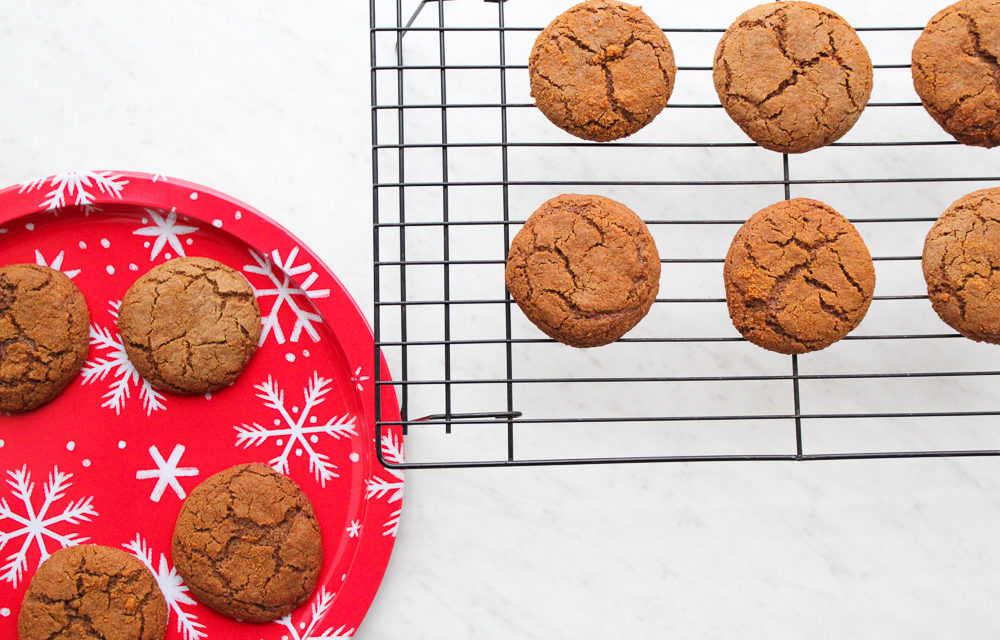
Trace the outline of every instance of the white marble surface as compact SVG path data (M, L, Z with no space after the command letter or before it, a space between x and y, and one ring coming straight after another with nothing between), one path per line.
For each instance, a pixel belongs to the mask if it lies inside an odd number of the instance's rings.
M1000 468L996 458L917 461L699 464L409 472L403 522L389 572L358 638L954 638L993 638L1000 619L996 609ZM359 1L89 2L6 3L0 11L1 184L80 167L149 170L201 182L252 203L304 238L334 269L369 313L372 307L368 2ZM512 179L780 179L779 157L756 149L669 153L563 149L542 154L512 150ZM762 421L653 428L518 429L521 455L594 455L599 453L789 451L789 424ZM725 342L731 346L667 348L652 353L621 345L591 355L548 346L516 350L516 374L709 375L788 372L788 360ZM631 386L606 393L522 392L517 405L533 415L789 411L787 387ZM998 175L997 152L946 147L938 149L825 150L792 159L792 177L939 175ZM997 407L993 378L883 384L804 385L804 400L812 412ZM1000 446L995 419L964 423L923 420L806 424L806 443L813 451ZM941 339L930 344L855 342L801 360L804 372L995 368L996 349ZM794 187L793 194L821 197L851 217L932 217L976 183L947 183L916 186ZM778 186L743 189L602 189L650 218L738 218L782 196ZM944 139L921 109L869 108L847 140ZM638 140L743 140L721 112L667 111ZM641 334L732 335L721 306L684 310L659 304ZM842 0L828 3L856 25L923 24L943 2L876 3ZM645 9L663 26L724 26L750 2L678 3L650 0ZM927 303L876 303L859 333L942 332ZM503 454L497 435L465 428L448 437L428 432L412 440L414 455ZM660 252L688 256L720 256L732 231L657 227ZM862 226L862 232L876 256L917 255L927 224ZM664 269L663 297L720 296L717 273ZM879 295L917 293L921 285L915 262L879 262ZM915 33L862 35L876 63L905 63ZM453 153L453 180L496 180L496 152ZM449 131L452 141L498 136L496 112L454 114ZM532 110L510 110L511 140L567 140ZM509 0L508 24L537 26L568 4L560 0ZM495 33L449 42L449 61L488 65L496 52ZM709 65L717 35L671 37L680 65ZM874 101L915 100L905 70L877 71ZM453 191L455 218L496 217L496 195ZM448 24L492 24L497 8L472 0L447 3ZM448 83L454 103L480 100L499 83L457 73ZM711 101L709 73L681 72L674 101ZM522 220L552 190L528 187L511 189L511 217ZM502 297L502 285L457 275L455 297ZM408 121L408 141L439 139L439 111ZM456 320L456 333L488 335L496 316L485 309ZM463 375L496 376L488 353L455 356ZM414 154L408 178L436 180L441 169L439 156ZM436 34L407 42L407 62L436 61ZM503 398L487 388L463 391L458 406L497 408ZM407 101L439 101L436 76L415 82ZM436 352L420 359L410 377L433 376L441 361ZM509 73L510 102L527 101L523 72ZM509 63L521 62L532 35L509 40ZM435 196L413 199L414 215L434 215ZM413 398L413 412L437 410L434 397ZM496 235L468 240L489 242L482 255L502 254ZM430 316L413 331L440 332L440 319ZM515 316L515 337L533 337L531 326ZM438 275L413 285L434 296Z

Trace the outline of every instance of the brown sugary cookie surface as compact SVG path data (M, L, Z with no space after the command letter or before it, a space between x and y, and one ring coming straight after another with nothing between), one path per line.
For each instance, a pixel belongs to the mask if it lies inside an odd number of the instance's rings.
M237 378L256 351L261 329L259 307L250 283L235 270L217 261L200 257L185 257L169 261L155 267L137 280L125 294L119 313L118 326L128 357L142 376L157 387L177 393L200 394L223 387Z
M551 122L575 136L592 141L611 141L633 134L653 120L666 105L673 89L676 67L670 44L660 28L638 7L613 0L591 0L574 6L559 16L542 31L536 40L529 59L531 93L538 107Z
M929 296L934 309L944 322L971 340L1000 344L1000 187L970 193L953 203L939 218L932 227L925 240L922 263Z
M0 411L19 412L32 410L52 400L62 392L83 366L89 349L89 315L84 297L77 287L63 273L47 267L33 264L12 264L0 268Z
M43 563L33 577L25 594L18 618L18 640L163 640L167 630L167 605L153 575L137 558L119 549L93 545L79 545L57 551Z
M800 354L825 348L844 337L861 322L872 300L875 282L874 266L866 245L852 224L829 206L816 200L798 198L773 204L754 214L736 234L726 257L724 275L728 308L733 324L747 340L768 350L788 354Z
M312 504L295 482L262 464L255 463L235 466L211 476L196 487L184 503L175 526L172 545L172 557L178 571L196 598L226 616L253 622L273 620L289 613L309 598L317 584L323 556L319 526Z
M986 147L1000 146L1000 41L1000 0L962 0L938 12L923 30L912 51L912 74L915 88L927 111L946 131L963 144Z
M842 17L822 6L806 2L790 1L760 5L739 16L722 37L716 50L713 77L717 93L728 115L760 146L778 152L801 153L830 144L848 132L860 116L870 96L873 79L871 60L857 33Z
M655 244L644 222L623 204L601 196L566 194L549 200L531 215L512 242L506 265L506 285L512 296L529 319L550 337L574 347L594 347L614 342L632 328L646 315L654 301L659 288L660 262Z

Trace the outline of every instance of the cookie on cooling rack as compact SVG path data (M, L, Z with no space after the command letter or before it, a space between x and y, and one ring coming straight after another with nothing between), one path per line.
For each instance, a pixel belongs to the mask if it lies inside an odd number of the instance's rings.
M934 309L942 320L967 338L1000 345L1000 187L968 193L952 204L933 225L926 238L923 252L922 265L930 299Z
M226 616L252 622L270 621L289 613L308 599L316 587L323 559L322 541L318 522L313 506L297 484L263 464L255 463L235 466L211 476L196 487L184 503L175 526L172 545L172 557L178 571L197 599Z
M513 241L507 259L505 277L508 290L528 318L550 337L573 347L594 347L614 342L631 329L646 315L654 302L659 288L660 260L654 241L644 222L623 204L601 196L566 194L549 200L530 216Z
M1000 69L996 60L1000 52L1000 0L962 0L938 12L929 22L915 43L912 53L912 73L914 86L925 108L943 129L963 144L992 148L1000 144Z
M79 545L57 551L44 562L32 578L24 597L18 619L18 639L23 640L48 640L52 638L115 638L141 640L163 640L167 630L167 605L153 575L137 558L119 549L93 545Z
M24 412L40 407L57 397L77 374L85 362L89 346L89 315L83 295L65 274L48 267L31 264L12 264L0 268L0 412Z
M827 8L807 2L789 1L759 5L739 16L723 35L716 50L713 77L717 93L728 115L759 145L770 150L787 153L802 153L830 144L848 132L859 118L870 96L873 80L872 64L867 51L853 28L840 16Z
M662 30L638 7L613 0L589 0L571 8L559 16L540 33L530 54L529 69L531 92L539 109L554 124L577 137L595 141L611 141L631 135L651 122L666 105L673 89L676 67L671 47Z
M156 266L137 280L125 294L119 313L118 328L128 357L142 376L156 386L175 393L200 394L224 387L236 379L256 352L261 330L259 307L251 285L239 272L217 261L201 257L183 257Z
M786 354L799 354L823 349L844 337L862 321L872 300L875 282L875 274L872 259L861 237L850 222L826 204L805 197L773 204L756 213L743 225L734 238L725 260L724 273L727 302L732 323L748 341L769 350Z

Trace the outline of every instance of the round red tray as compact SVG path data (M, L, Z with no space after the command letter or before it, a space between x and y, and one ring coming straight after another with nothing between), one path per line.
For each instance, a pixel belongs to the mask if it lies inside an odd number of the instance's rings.
M350 637L361 622L379 586L392 549L400 514L403 472L383 468L376 459L375 427L374 350L372 333L356 303L322 261L290 233L253 208L223 194L175 178L131 172L79 171L49 177L0 190L0 264L32 262L64 271L83 292L91 315L91 347L81 375L54 402L28 414L0 416L0 458L4 484L0 484L0 637L13 639L22 594L40 562L58 548L85 542L123 548L139 557L156 576L170 607L169 640L325 639ZM321 523L325 557L319 585L311 600L287 617L269 624L244 624L221 616L192 599L169 560L173 525L186 493L208 476L234 464L261 461L294 479L312 500ZM126 358L115 324L118 305L129 285L154 265L182 255L210 256L240 271L254 287L263 318L262 346L241 377L229 388L205 396L183 397L160 393L142 380ZM386 459L403 461L400 431L388 428L379 444ZM382 387L381 410L385 420L398 420L398 406L390 387Z

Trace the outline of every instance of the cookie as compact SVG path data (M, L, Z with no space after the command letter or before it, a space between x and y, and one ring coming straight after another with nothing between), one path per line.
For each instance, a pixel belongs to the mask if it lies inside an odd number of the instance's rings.
M923 248L922 265L930 300L934 309L943 321L966 337L976 341L1000 344L1000 187L969 193L955 202L942 214L929 231Z
M930 21L917 40L912 51L912 73L914 86L925 108L943 129L963 144L992 148L1000 144L1000 37L1000 0L961 0L937 13Z
M654 301L659 288L660 260L654 241L644 222L623 204L601 196L565 194L549 200L530 216L511 244L506 264L506 285L512 296L529 320L550 337L573 347L594 347L614 342L632 328L646 315Z
M0 268L0 412L27 412L49 402L59 395L79 372L86 359L89 347L89 315L83 295L65 274L47 267L31 264L12 264Z
M735 123L761 147L784 153L802 153L830 144L848 132L860 116L871 94L873 79L872 64L867 51L855 31L842 17L822 6L806 2L791 1L764 4L744 12L725 32L716 50L713 74L714 83L723 107Z
M155 267L137 280L125 294L119 313L118 326L129 359L144 378L161 389L181 394L201 394L226 386L238 377L256 351L261 330L260 312L252 287L240 273L217 261L201 257L186 257L172 260Z
M323 556L319 526L312 504L295 482L262 463L238 465L209 477L195 488L182 506L173 534L172 555L176 568L196 598L226 616L252 622L270 621L287 614L307 600L315 589L321 568Z
M852 224L829 206L816 200L798 198L771 205L754 214L741 228L734 238L725 260L724 275L728 308L733 325L749 341L768 350L786 354L799 354L823 349L844 337L861 322L871 303L875 282L874 266L866 245Z
M18 619L18 640L49 640L55 638L69 640L99 638L107 640L163 640L167 630L167 603L152 573L135 557L119 549L93 545L72 546L57 551L42 564L32 579L25 593Z
M552 123L577 137L594 141L611 141L631 135L651 122L666 105L672 92L677 69L670 44L660 28L638 7L613 0L591 0L574 6L553 20L537 37L529 59L529 71L531 94L540 110Z

